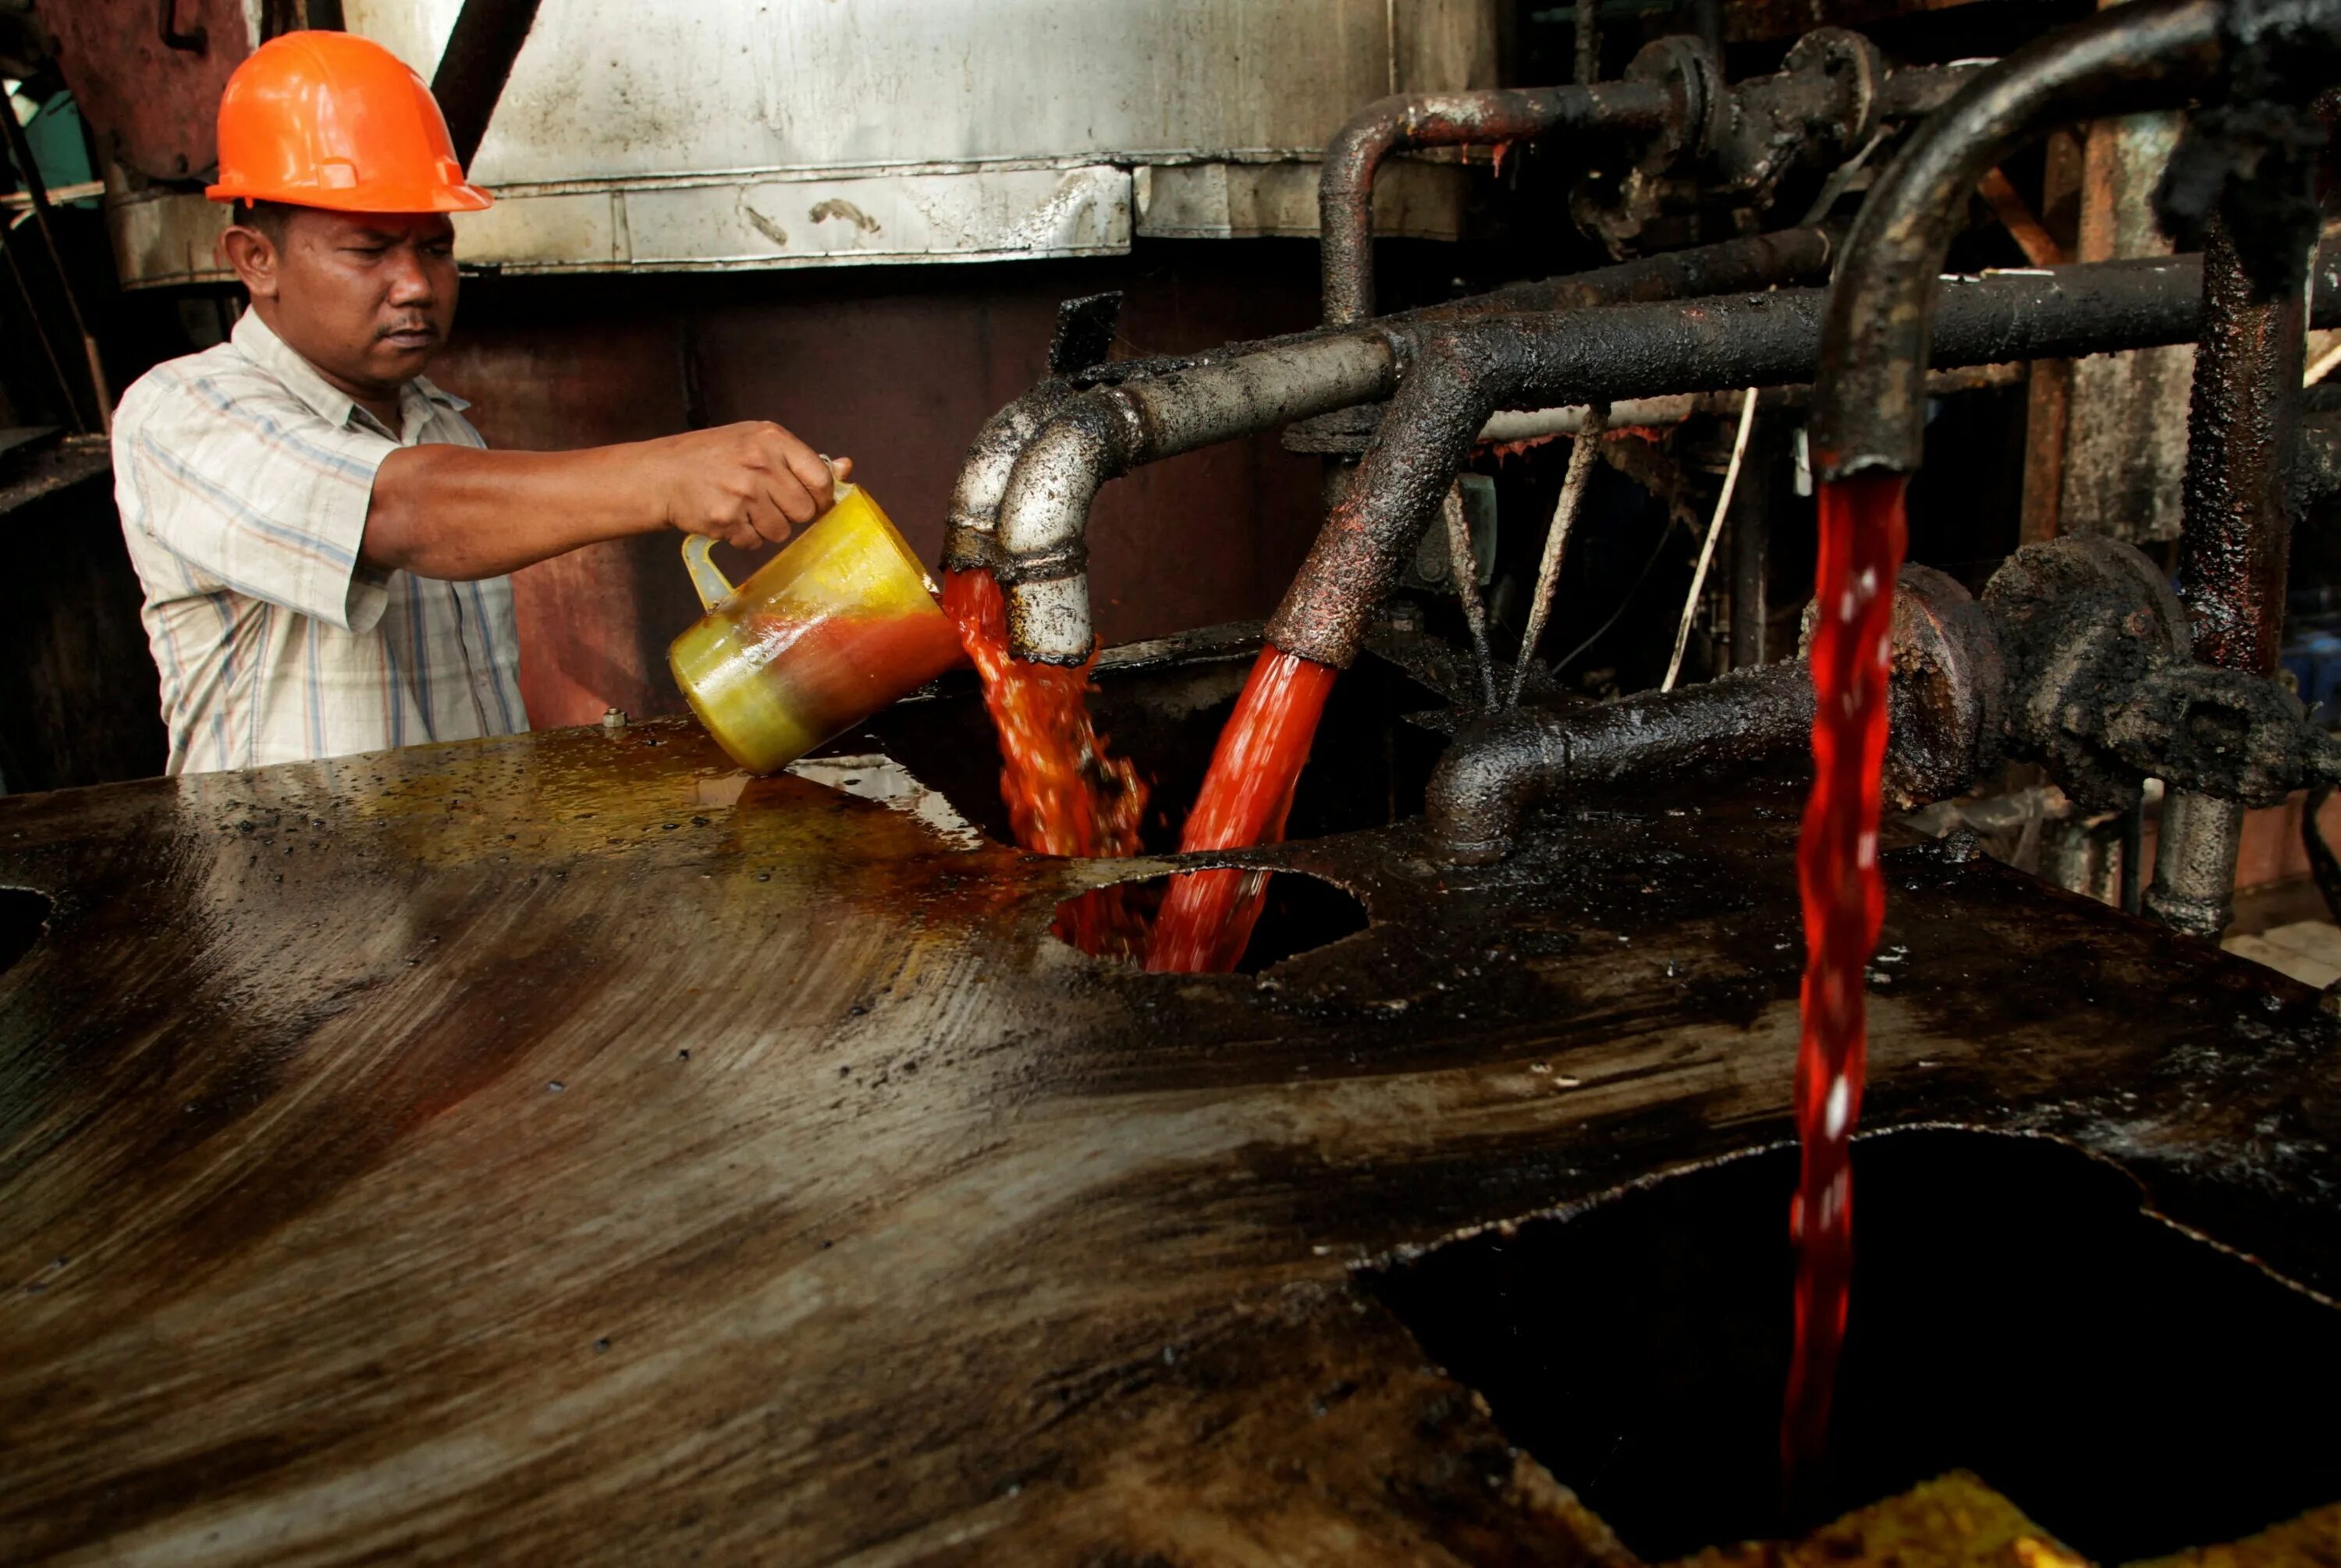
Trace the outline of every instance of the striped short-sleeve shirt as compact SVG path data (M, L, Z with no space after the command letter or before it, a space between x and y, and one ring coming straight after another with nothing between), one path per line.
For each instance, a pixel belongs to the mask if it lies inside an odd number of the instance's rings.
M402 388L398 432L340 392L248 310L224 344L154 368L127 391L115 418L113 446L120 521L145 596L142 616L160 676L170 772L219 770L522 731L528 727L518 684L518 640L508 579L455 583L366 569L358 561L376 469L393 449L427 442L484 445L460 411L467 405L419 378Z

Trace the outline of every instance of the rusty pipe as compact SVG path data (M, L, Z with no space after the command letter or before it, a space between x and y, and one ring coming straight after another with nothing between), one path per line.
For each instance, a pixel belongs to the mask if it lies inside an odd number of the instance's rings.
M1093 639L1086 580L1084 537L1090 506L1102 483L1135 466L1208 444L1387 397L1400 370L1387 331L1391 323L1457 322L1507 309L1660 299L1718 290L1755 288L1825 270L1832 245L1826 231L1806 228L1731 241L1508 289L1361 325L1221 347L1182 358L1118 362L1042 385L994 415L976 439L955 487L944 551L946 567L991 569L1004 586L1011 646L1020 660L1077 664L1087 659Z
M2305 349L2305 291L2261 281L2247 268L2226 223L2214 219L2206 235L2204 313L2191 392L2183 529L2178 548L2179 576L2197 660L2221 668L2269 677L2277 668L2282 638L2291 525L2288 491L2295 464ZM2235 873L2241 844L2244 808L2237 802L2175 791L2168 799L2147 909L2178 931L2216 939L2232 918Z
M1426 794L1427 842L1432 855L1456 864L1486 864L1507 856L1529 809L1556 795L1622 786L1641 788L1794 763L1808 749L1816 699L1802 659L1737 671L1693 686L1570 709L1515 710L1464 729L1440 759ZM1997 759L2008 670L1993 621L1959 583L1935 569L1914 565L1903 571L1895 604L1891 739L1886 781L1888 796L1905 807L1959 792Z
M1909 473L1919 465L1923 450L1926 351L1938 293L1938 279L1951 240L1964 223L1970 194L1985 173L2037 135L2075 121L2180 105L2216 83L2226 55L2231 5L2225 0L2134 0L2036 41L1969 81L1941 111L1925 122L1862 207L1833 287L1810 430L1815 471L1826 481L1871 471Z
M1677 298L1758 288L1825 273L1834 250L1831 235L1823 228L1808 226L1695 247L1559 277L1512 283L1481 295L1406 313L1393 320L1444 320L1509 310L1533 310ZM1014 464L1051 417L1085 391L1121 386L1323 340L1334 331L1322 328L1274 339L1235 343L1188 354L1116 361L1086 368L1074 376L1049 378L991 416L971 444L952 491L941 563L951 570L994 569L1001 564L996 517Z
M1539 800L1564 793L1626 784L1641 787L1691 778L1719 776L1792 761L1808 743L1813 710L1812 689L1801 662L1789 661L1731 674L1679 690L1567 709L1519 708L1479 721L1459 733L1433 771L1426 797L1427 829L1431 853L1449 864L1489 864L1509 853L1524 816Z
M2282 635L2291 517L2287 491L2296 458L2305 353L2306 290L2265 287L2254 282L2225 224L2214 222L2206 237L2203 315L2190 404L2184 526L2177 559L2181 593L2192 623L2196 657L2208 663L2268 676L2276 669Z
M1821 346L1828 291L1798 288L1758 295L1391 327L1409 367L1352 489L1332 513L1267 630L1276 645L1322 663L1344 668L1354 657L1363 630L1490 415L1504 409L1787 383L1808 378ZM2020 359L2075 356L2191 340L2200 313L2201 260L2193 256L2082 264L1987 276L1949 289L1933 324L1931 363L1945 367ZM2341 320L2341 248L2318 256L2316 321Z
M1380 164L1393 153L1410 148L1509 142L1563 131L1656 129L1686 111L1679 94L1660 84L1634 82L1536 89L1515 89L1393 95L1368 104L1344 124L1327 147L1320 184L1320 232L1326 323L1349 325L1374 314L1370 202Z

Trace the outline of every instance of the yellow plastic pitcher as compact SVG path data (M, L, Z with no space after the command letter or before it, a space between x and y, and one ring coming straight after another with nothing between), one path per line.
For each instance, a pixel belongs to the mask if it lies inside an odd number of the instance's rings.
M675 680L707 730L740 767L757 774L774 772L950 668L962 657L960 641L920 561L865 490L840 486L832 507L736 589L710 558L711 540L693 534L682 544L684 563L708 612L671 644L670 665Z

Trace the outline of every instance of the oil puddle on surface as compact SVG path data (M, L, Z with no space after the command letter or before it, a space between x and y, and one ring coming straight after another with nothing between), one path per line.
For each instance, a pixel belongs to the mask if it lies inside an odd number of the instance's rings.
M1485 1395L1504 1431L1607 1520L1633 1551L1652 1560L1745 1538L1788 1535L1954 1469L1973 1472L2079 1553L2113 1563L2243 1536L2341 1496L2341 1312L2142 1210L2137 1185L2118 1170L2055 1141L1932 1129L1864 1137L1856 1144L1865 1232L1827 1447L1789 1517L1781 1509L1777 1420L1790 1352L1793 1255L1778 1219L1798 1173L1794 1149L1773 1150L1664 1179L1578 1213L1452 1241L1363 1282L1406 1323L1430 1358Z

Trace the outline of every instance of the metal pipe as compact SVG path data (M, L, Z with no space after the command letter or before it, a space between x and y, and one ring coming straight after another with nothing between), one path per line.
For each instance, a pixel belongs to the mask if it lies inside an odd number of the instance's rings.
M2181 104L2217 76L2228 6L2221 0L2134 0L2037 40L1968 82L1944 109L1923 124L1863 205L1833 289L1809 432L1816 473L1826 481L1872 470L1909 473L1920 464L1924 432L1924 372L1940 271L1951 240L1966 222L1969 195L1986 173L2030 140L2065 123Z
M1515 709L1464 728L1439 760L1427 789L1426 809L1429 837L1438 857L1452 863L1485 864L1508 854L1522 817L1539 799L1614 784L1649 785L1687 777L1712 776L1790 762L1808 744L1813 711L1812 687L1801 664L1791 661L1726 676L1670 692L1650 692L1612 702L1566 709Z
M2192 629L2194 654L2204 662L2265 677L2276 673L2282 640L2291 524L2288 493L2295 465L2305 353L2304 290L2256 283L2224 222L2213 221L2207 233L2203 326L2191 394L2184 524L2178 552L2179 579ZM2215 939L2229 922L2244 809L2236 803L2174 793L2167 804L2147 908L2166 923L2190 935Z
M1807 289L1663 304L1390 327L1410 366L1355 485L1330 519L1267 630L1271 641L1290 651L1340 668L1352 660L1366 626L1489 417L1498 410L1547 402L1591 402L1796 382L1808 378L1821 349L1828 292ZM1987 276L1948 288L1933 323L1931 361L1944 366L2099 352L2190 340L2201 311L2199 257L2178 257L2087 264ZM2320 253L2316 275L2317 321L2341 320L2341 248Z
M1731 552L1729 597L1730 617L1729 666L1734 670L1750 669L1767 663L1768 566L1773 476L1787 447L1775 421L1759 427L1748 459L1748 471L1737 492L1728 525Z
M970 447L954 484L947 515L941 564L946 571L991 570L998 564L997 511L1016 461L1048 417L1074 394L1070 383L1052 377L996 412L981 429Z
M1494 313L1564 309L1622 303L1652 303L1760 289L1825 275L1838 245L1828 229L1808 225L1670 252L1555 278L1507 284L1479 296L1385 317L1391 321L1433 321Z
M1012 649L1018 658L1060 664L1082 664L1093 651L1083 536L1090 507L1101 482L1129 469L1210 443L1385 396L1396 382L1398 358L1381 333L1361 332L1272 347L1222 362L1084 393L1057 412L1017 458L999 505L996 573L1006 590L1006 614Z
M1385 157L1408 148L1508 142L1561 131L1656 129L1684 110L1679 94L1655 83L1615 83L1563 87L1393 95L1366 105L1340 128L1326 149L1320 184L1320 233L1326 323L1349 325L1374 314L1371 203L1375 176Z
M1075 381L1048 382L992 418L976 440L955 488L943 557L946 567L993 569L1007 590L1007 612L1015 656L1038 661L1077 664L1088 659L1092 640L1082 540L1095 491L1108 480L1146 461L1386 397L1396 384L1398 367L1387 332L1394 324L1460 321L1506 309L1676 297L1687 293L1754 288L1825 269L1832 246L1826 232L1809 228L1728 242L1532 283L1371 323L1214 349L1185 358L1121 362L1094 367ZM1029 453L1031 472L1019 481Z
M1614 405L1604 423L1605 428L1662 427L1679 424L1702 414L1736 418L1742 400L1739 393L1708 392L1678 394L1632 400ZM1533 410L1502 411L1489 416L1477 438L1480 444L1499 444L1575 434L1586 427L1589 405L1578 404ZM1928 372L1929 397L2008 386L2027 380L2026 365L2007 362ZM1809 384L1761 388L1758 407L1767 412L1807 406L1811 399ZM2320 471L2303 465L2300 482L2317 494L2341 489L2341 477L2316 491Z
M517 56L531 31L541 0L463 0L430 84L444 118L458 164L468 170L485 134Z
M2184 531L2177 555L2182 599L2189 612L2196 656L2206 662L2269 676L2276 670L2282 638L2291 518L2286 490L2295 464L2305 352L2306 291L2299 287L2264 290L2254 283L2225 223L2214 222L2206 236L2203 319L2190 404Z

